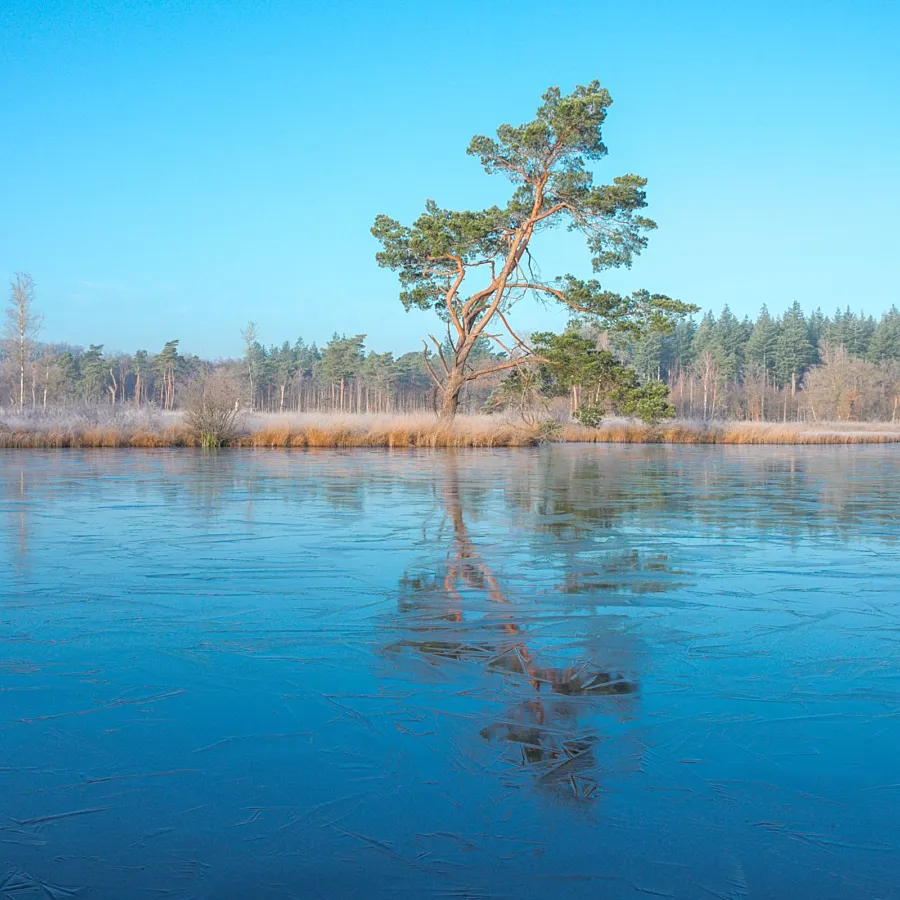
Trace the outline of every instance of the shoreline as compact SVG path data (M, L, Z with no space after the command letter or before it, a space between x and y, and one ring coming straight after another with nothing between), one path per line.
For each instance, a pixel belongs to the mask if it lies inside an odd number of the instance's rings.
M611 420L594 429L568 423L549 434L542 428L483 416L460 416L450 425L442 424L430 416L270 416L256 415L222 449L343 449L366 448L397 449L458 449L534 447L544 443L706 445L844 445L900 443L900 423L790 423L736 422L704 423L678 420L653 426L630 420ZM174 415L166 421L140 423L112 421L108 424L54 424L0 422L0 449L19 450L78 449L167 449L200 447L200 440Z

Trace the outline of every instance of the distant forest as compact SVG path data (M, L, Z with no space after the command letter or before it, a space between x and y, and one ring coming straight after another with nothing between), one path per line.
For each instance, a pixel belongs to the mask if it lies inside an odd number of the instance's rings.
M829 316L819 310L807 316L796 302L781 316L772 316L764 305L756 319L738 319L727 306L719 313L681 321L673 332L634 340L608 333L586 333L636 370L643 381L665 381L679 418L780 421L897 420L900 397L900 313L894 306L878 319L846 309ZM91 404L147 406L173 410L191 380L214 369L242 383L245 407L264 412L412 412L434 410L437 397L420 349L395 355L366 351L365 335L337 335L321 347L300 339L265 346L252 323L243 333L245 351L241 359L209 361L180 352L178 340L169 341L159 351L107 352L101 344L85 348L39 341L39 321L30 302L16 306L14 289L0 359L0 403L10 411ZM472 383L463 398L462 410L476 412L502 408L504 372ZM470 363L476 368L504 357L484 339Z

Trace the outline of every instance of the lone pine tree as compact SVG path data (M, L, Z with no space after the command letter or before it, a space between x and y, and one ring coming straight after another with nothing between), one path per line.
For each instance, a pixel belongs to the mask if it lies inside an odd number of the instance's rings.
M383 248L376 256L379 265L397 271L402 288L400 298L407 309L435 310L446 326L450 342L428 335L437 352L424 360L441 397L440 415L451 419L457 411L461 390L468 381L541 358L513 329L510 313L516 302L527 296L564 305L574 314L607 329L621 329L637 335L648 330L664 331L692 307L662 294L639 290L627 296L604 290L596 279L583 280L570 275L547 281L540 277L531 242L539 233L563 224L585 236L595 272L629 265L647 245L647 233L657 226L640 212L646 207L645 178L632 174L615 177L610 185L595 185L586 161L598 161L608 153L601 132L612 99L596 80L564 96L556 86L545 92L534 120L519 126L500 125L495 137L475 136L467 152L479 159L487 173L504 175L514 186L506 205L471 211L445 210L429 199L421 216L409 227L383 214L376 217L372 232ZM472 353L481 338L490 338L507 356L473 367Z

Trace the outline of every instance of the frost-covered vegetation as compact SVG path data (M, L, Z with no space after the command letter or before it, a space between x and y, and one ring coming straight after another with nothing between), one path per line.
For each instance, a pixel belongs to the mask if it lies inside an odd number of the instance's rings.
M632 340L586 331L581 333L633 369L641 382L665 385L678 419L787 422L862 421L898 421L900 398L900 313L894 307L878 319L845 311L829 317L817 312L807 317L795 306L782 317L771 317L765 309L755 321L736 319L727 308L718 317L708 314L698 323L686 319L670 334ZM399 354L367 352L363 335L334 338L321 348L303 341L266 346L254 337L242 359L207 361L178 351L178 341L169 342L160 352L107 353L101 345L85 348L28 341L23 373L15 345L7 339L0 351L0 403L5 409L4 418L24 416L29 425L58 421L59 410L80 423L112 413L122 421L130 421L136 409L144 417L182 408L192 382L212 371L235 380L242 408L262 412L425 413L433 411L436 398L420 351ZM465 388L461 408L469 413L521 405L522 381L533 368L489 375ZM471 364L489 363L500 356L485 341Z
M397 448L514 447L534 446L549 441L611 443L828 444L900 442L900 423L791 423L670 421L654 424L615 417L605 419L596 427L588 427L568 418L527 422L517 415L459 415L450 424L431 413L396 414L354 413L251 413L232 420L228 428L211 435L182 411L162 412L149 406L140 410L98 406L75 406L63 409L24 411L0 409L0 448L146 448L224 446L255 448L340 448L363 447Z

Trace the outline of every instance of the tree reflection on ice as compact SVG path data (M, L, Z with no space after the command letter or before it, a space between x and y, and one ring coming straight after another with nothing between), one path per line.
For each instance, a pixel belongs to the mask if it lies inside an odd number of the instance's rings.
M451 456L446 462L442 498L449 529L447 558L438 572L402 578L399 607L410 634L386 648L394 653L413 652L437 665L453 662L476 663L482 673L502 676L505 684L493 687L494 700L503 700L512 693L517 699L478 732L485 741L498 745L503 762L530 770L540 788L559 790L585 800L597 793L600 766L594 752L604 739L597 731L597 714L628 715L629 707L620 702L638 691L635 679L610 668L594 656L555 661L556 654L521 623L522 601L516 600L477 547L467 527L456 459ZM570 593L573 575L569 573L561 590Z

